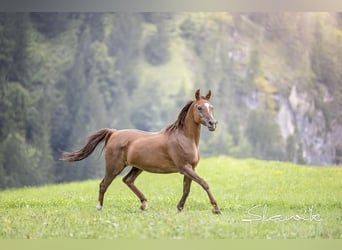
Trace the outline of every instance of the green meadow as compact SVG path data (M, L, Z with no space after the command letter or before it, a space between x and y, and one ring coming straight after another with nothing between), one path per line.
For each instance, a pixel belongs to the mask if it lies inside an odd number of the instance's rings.
M67 239L72 238L83 239L87 238L96 239L246 239L313 239L342 238L342 167L314 167L297 165L290 163L250 159L240 160L221 156L202 159L196 170L208 183L222 210L220 215L212 214L208 197L202 188L196 183L192 183L191 191L183 212L177 212L176 205L182 194L182 178L180 174L163 175L144 173L136 180L136 184L148 198L149 208L146 212L139 210L140 202L121 180L121 176L115 179L105 195L103 211L96 211L99 180L93 180L63 184L5 190L0 192L0 239Z

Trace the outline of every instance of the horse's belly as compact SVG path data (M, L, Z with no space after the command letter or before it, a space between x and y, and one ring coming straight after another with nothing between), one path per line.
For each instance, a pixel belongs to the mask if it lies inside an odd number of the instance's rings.
M149 165L143 166L138 165L134 166L145 171L152 173L157 173L164 174L175 173L179 172L178 168L174 167L164 166L153 166Z
M167 151L166 147L159 143L155 144L151 143L143 144L138 143L131 146L127 153L127 160L128 164L136 167L145 171L156 173L174 173L179 171L171 159Z
M151 172L154 173L173 173L178 172L178 168L175 166L171 160L165 157L158 155L158 153L148 152L150 153L140 154L135 155L129 160L129 164L145 171Z

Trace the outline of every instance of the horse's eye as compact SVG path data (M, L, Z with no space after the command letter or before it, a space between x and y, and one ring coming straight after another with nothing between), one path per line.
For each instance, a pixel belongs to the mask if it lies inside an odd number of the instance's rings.
M196 108L200 111L203 109L201 108L203 107L199 106Z

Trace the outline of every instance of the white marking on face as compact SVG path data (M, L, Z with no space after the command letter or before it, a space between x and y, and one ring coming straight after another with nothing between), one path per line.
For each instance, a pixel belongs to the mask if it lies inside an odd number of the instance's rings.
M209 116L210 114L211 119L215 120L214 119L213 115L210 111L210 108L213 106L209 103L208 102L204 103L204 105L207 109Z
M210 104L208 103L206 103L204 104L207 109L209 114L210 114L210 108L209 110Z

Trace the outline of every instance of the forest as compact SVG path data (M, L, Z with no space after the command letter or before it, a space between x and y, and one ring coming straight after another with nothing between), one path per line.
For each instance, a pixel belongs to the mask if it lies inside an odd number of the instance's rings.
M81 13L64 12L58 13L11 13L1 12L0 17L0 189L23 186L65 182L102 177L104 172L103 157L100 150L87 160L72 164L68 164L58 160L62 152L78 149L89 135L101 128L108 127L117 129L134 128L149 131L158 131L175 120L178 114L187 101L193 99L195 90L199 88L204 92L211 89L215 118L219 121L217 130L212 134L203 128L200 146L201 156L227 155L238 158L252 158L285 161L318 166L339 165L342 160L342 13L309 12L259 13L193 12Z

